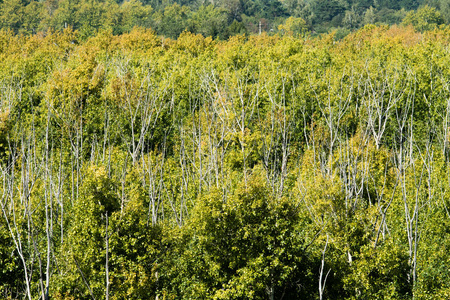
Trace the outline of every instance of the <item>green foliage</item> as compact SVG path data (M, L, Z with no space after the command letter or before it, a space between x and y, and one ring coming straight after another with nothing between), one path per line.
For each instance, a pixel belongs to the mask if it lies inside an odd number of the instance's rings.
M236 20L227 30L227 4L191 7L172 4L153 10L138 1L119 4L105 1L103 9L87 12L91 3L44 3L55 17L69 4L87 14L95 14L86 31L68 29L33 35L18 35L11 31L0 31L0 258L0 298L23 298L88 299L92 298L139 299L223 299L312 298L367 299L446 298L448 294L449 164L449 28L441 27L428 32L418 32L411 26L367 25L358 31L356 23L333 33L314 38L305 33L312 19L297 17L279 19L280 31L273 34L231 36L226 42L216 38L246 30L247 23ZM338 17L345 19L345 11L361 14L372 6L378 23L382 8L368 1L363 9L344 3ZM107 14L127 21L98 23ZM155 30L132 27L140 22L155 25ZM174 39L158 36L158 30L166 30ZM202 35L184 31L192 25ZM169 21L177 17L184 26Z
M247 33L247 30L245 26L242 22L238 22L237 20L234 20L228 27L226 31L226 35L231 36L245 34Z
M288 17L290 18L286 19L285 24L281 25L279 25L278 30L282 32L282 34L297 36L305 34L307 29L306 22L301 18Z
M410 299L412 294L411 287L408 281L408 273L409 269L408 262L408 258L405 251L397 244L393 241L389 240L384 242L375 249L370 245L363 247L355 260L351 273L344 280L346 289L356 293L349 299L368 299L372 298L393 299Z
M443 23L443 19L438 11L434 8L433 8L426 5L414 12L412 11L407 14L403 20L401 24L408 25L412 25L416 30L421 31L431 30L435 28L439 25Z
M415 290L415 294L418 299L445 299L449 294L450 288L448 282L449 275L448 270L448 256L444 253L448 253L449 245L447 241L437 241L435 240L437 236L447 236L449 233L449 221L448 210L442 205L448 205L448 203L441 203L443 204L433 209L433 219L428 220L429 224L424 236L422 258L419 267L419 280Z
M220 299L241 298L253 298L258 299L285 294L293 297L299 294L298 284L306 284L308 260L303 248L303 238L296 225L300 218L293 204L286 199L274 199L267 188L262 184L263 178L259 168L255 168L247 186L239 186L233 195L227 197L218 191L212 192L203 198L200 205L196 209L188 230L190 241L181 259L182 273L183 278L190 279L179 292L183 295L197 294L201 297Z
M74 204L72 216L66 242L61 249L64 262L60 267L62 272L56 279L55 277L56 293L60 299L70 295L77 298L89 298L91 295L97 298L104 295L103 288L105 280L105 261L106 253L105 249L106 231L106 220L107 216L111 216L116 210L120 209L120 203L118 198L115 193L113 184L106 174L105 168L93 166L89 168L89 177L85 179L81 191L82 197ZM84 284L78 286L79 282Z
M188 28L188 17L191 12L189 8L185 6L181 6L175 2L174 4L165 8L164 11L159 12L154 16L155 24L157 31L166 36L174 39L178 37L182 32Z
M308 30L314 33L326 33L334 30L343 31L356 30L364 25L379 22L387 24L400 24L407 13L416 14L413 10L424 4L429 4L441 13L444 20L448 21L448 0L434 1L415 0L389 1L356 0L352 1L294 0L249 0L245 1L227 0L211 3L205 3L197 1L140 1L134 0L126 1L104 0L57 0L35 1L5 0L0 3L0 28L13 30L15 34L33 34L55 30L61 31L69 27L79 32L79 38L84 39L95 35L102 30L107 30L116 35L129 32L135 27L152 28L160 35L175 39L185 30L215 38L226 39L233 35L251 32L256 35L260 30L271 34L276 33L278 25L287 23L290 17L304 19ZM424 30L434 26L426 24ZM430 19L431 25L435 21Z
M332 1L318 0L314 2L314 5L312 10L315 15L313 22L316 23L328 22L332 21L333 18L344 12L344 8L341 3L335 0Z
M148 219L148 206L145 200L145 194L135 177L135 174L130 174L128 179L129 185L127 189L128 198L121 214L117 213L111 218L109 231L110 235L109 248L110 246L110 267L111 293L115 299L133 299L154 298L158 293L158 285L160 266L163 262L163 226L159 224L152 226Z
M4 218L0 218L0 242L2 246L0 250L0 264L2 265L2 269L0 273L0 294L3 299L17 299L21 297L23 292L21 288L21 283L24 277L21 267L22 262L20 261L18 253L16 251L13 239L11 238L9 230Z
M191 32L199 33L206 37L210 36L214 38L219 36L223 37L223 31L227 25L227 17L225 11L215 7L212 5L205 6L203 5L194 13L190 19L190 24L189 28Z

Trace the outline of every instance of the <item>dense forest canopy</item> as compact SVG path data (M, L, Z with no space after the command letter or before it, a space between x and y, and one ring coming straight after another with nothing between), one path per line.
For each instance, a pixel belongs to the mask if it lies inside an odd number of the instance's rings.
M337 38L341 38L353 31L368 24L388 25L399 24L410 14L420 22L431 23L428 27L433 27L445 23L450 23L450 0L402 0L398 1L376 0L220 0L214 1L192 0L125 0L47 0L43 1L27 0L0 0L0 29L12 29L15 33L34 34L41 31L62 30L69 27L80 32L82 38L96 35L99 30L107 30L117 35L130 32L134 26L154 29L157 34L176 39L185 30L208 37L226 39L231 36L245 33L252 34L264 31L271 35L279 32L279 26L285 24L289 18L302 19L305 23L303 28L297 28L296 33L312 32L316 34L338 30ZM417 30L424 30L419 24ZM417 25L417 20L412 23Z
M238 35L222 41L183 31L176 40L161 36L149 29L131 27L137 13L142 22L155 22L156 16L146 20L145 10L159 16L159 27L175 16L203 24L202 14L221 14L221 6L198 6L197 10L178 4L127 2L123 4L104 2L124 13L115 15L131 22L122 35L103 29L89 38L80 22L78 31L60 28L65 20L64 11L105 15L82 7L95 2L29 2L26 6L46 6L46 19L58 28L33 35L17 35L14 31L0 30L0 298L11 299L406 299L448 299L450 295L450 161L450 28L415 29L411 26L368 25L336 41L336 32L315 38L293 34L292 29L306 24L292 17L281 26L282 34ZM418 10L407 18L409 24L415 25ZM86 30L100 23L94 19L73 18L92 22ZM420 3L404 2L397 5L415 7ZM314 11L322 2L307 3ZM117 11L105 8L104 13L112 14ZM426 6L424 13L437 11ZM273 7L285 13L284 6Z

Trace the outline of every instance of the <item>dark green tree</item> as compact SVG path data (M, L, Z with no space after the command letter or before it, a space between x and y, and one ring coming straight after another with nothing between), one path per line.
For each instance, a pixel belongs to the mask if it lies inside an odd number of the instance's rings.
M256 166L247 186L242 185L229 197L218 191L210 193L203 198L196 210L188 230L188 239L184 254L175 263L182 268L179 289L180 296L196 294L200 297L214 297L218 299L271 299L283 296L290 298L297 298L307 292L299 286L309 286L311 266L305 251L305 232L299 227L300 217L295 205L287 199L276 199L270 195L269 189L265 186L261 171Z
M411 25L417 30L422 32L427 30L431 30L437 27L438 25L443 24L444 21L439 11L433 8L426 5L416 11L412 11L408 13L405 17L402 22L403 25Z

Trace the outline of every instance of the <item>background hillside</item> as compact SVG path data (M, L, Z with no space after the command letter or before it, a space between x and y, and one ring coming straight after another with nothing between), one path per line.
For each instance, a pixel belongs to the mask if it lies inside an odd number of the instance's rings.
M12 30L16 33L33 34L40 31L59 30L69 27L80 32L82 37L92 36L100 30L110 30L114 35L129 32L133 27L138 26L155 30L157 34L176 39L185 30L215 38L226 39L230 36L244 33L253 34L265 31L272 35L280 31L279 25L287 23L292 30L299 34L310 32L314 34L338 30L337 38L341 38L350 32L367 24L400 24L407 14L421 7L428 7L419 15L425 22L437 25L450 23L450 0L405 0L399 1L371 0L247 0L188 1L156 0L132 0L128 1L102 0L47 0L43 1L15 0L1 0L0 5L0 28ZM430 8L438 10L429 12ZM302 19L291 19L287 21L289 17Z

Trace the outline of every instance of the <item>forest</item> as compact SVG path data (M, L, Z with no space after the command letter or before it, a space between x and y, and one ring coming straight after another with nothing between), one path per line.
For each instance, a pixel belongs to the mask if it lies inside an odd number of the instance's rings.
M35 33L24 23L0 32L0 299L438 299L450 299L450 61L450 30L438 10L428 5L406 14L401 25L369 24L338 38L339 31L313 36L297 30L311 25L299 17L287 18L276 33L236 34L222 40L202 31L189 32L184 29L165 36L160 31L142 27L115 30L89 27L73 23L62 27L62 6L76 3L61 1L48 19L60 25ZM105 4L145 12L150 6L131 1ZM39 14L41 4L50 15L50 2L28 2L29 12ZM163 19L166 12L188 9L178 3L164 7L164 15L151 4ZM203 5L196 12L213 13L215 8ZM4 17L6 6L16 0L2 0L1 11ZM425 12L442 19L423 18Z
M176 39L184 30L215 39L226 40L231 36L242 34L253 34L265 32L272 36L282 31L287 22L296 34L310 32L314 35L336 31L335 37L339 39L368 24L385 25L401 24L404 20L420 31L433 29L436 25L450 24L450 0L274 0L65 0L0 0L0 29L8 29L18 34L27 35L49 30L60 31L68 27L79 31L79 38L83 40L96 35L100 31L105 30L117 35L130 32L135 26L153 29L159 35Z

